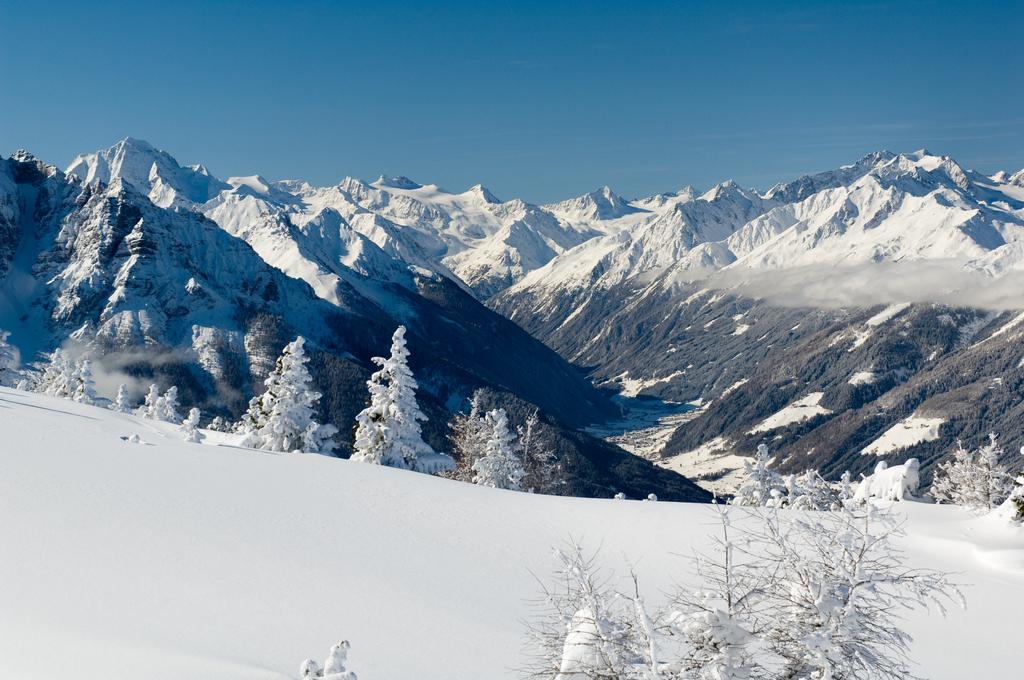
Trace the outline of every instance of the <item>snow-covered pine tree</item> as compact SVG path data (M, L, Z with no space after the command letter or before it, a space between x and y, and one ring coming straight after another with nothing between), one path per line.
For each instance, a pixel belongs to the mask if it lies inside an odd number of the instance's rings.
M131 413L133 409L126 384L121 383L119 386L117 394L114 400L109 407L112 410L121 413Z
M67 355L61 348L57 348L50 354L42 369L41 375L37 385L37 391L52 396L64 398L72 398L76 387L75 368L74 364Z
M999 447L997 436L990 433L988 442L976 451L968 451L959 441L951 459L938 465L933 478L931 493L936 502L960 505L976 511L986 512L999 506L1008 498L1013 488L1013 476L998 462L1003 450Z
M136 414L141 417L154 420L158 420L162 409L161 398L157 384L150 384L142 406L137 409Z
M16 348L7 341L10 335L9 331L0 329L0 386L14 386L23 378L18 370L19 364L19 356Z
M564 472L550 447L546 445L542 436L538 409L534 409L523 425L517 427L525 474L521 486L530 493L555 494L565 485Z
M97 397L90 359L81 359L76 363L75 376L75 391L72 397L74 401L86 404L95 404Z
M754 462L744 461L745 472L743 481L730 503L734 505L765 507L773 500L773 490L777 495L786 487L780 475L767 467L770 460L769 448L763 443L758 445Z
M470 409L468 413L456 413L449 424L449 440L457 466L445 475L451 478L470 483L475 475L473 468L474 463L484 455L489 433L480 405L481 399L481 394L478 389L473 394L470 400Z
M182 418L178 412L178 392L176 386L171 386L166 390L162 396L157 402L157 419L163 421L177 424L181 422Z
M428 420L417 404L415 396L417 384L408 365L409 352L406 346L405 326L399 326L393 334L390 358L373 357L372 361L380 367L367 382L370 404L357 415L352 460L413 470L432 474L454 468L454 462L449 456L435 452L421 437L420 422Z
M489 487L512 490L521 490L521 481L525 473L519 454L519 444L509 427L506 411L499 408L486 413L486 421L490 434L482 457L473 464L474 475L473 483Z
M198 408L192 407L189 412L188 416L184 419L179 427L179 432L182 433L184 441L192 443L200 443L206 438L198 428L201 415Z
M312 378L307 367L308 358L304 348L305 339L300 336L286 346L278 358L274 369L264 381L265 391L251 400L249 410L241 422L246 431L243 445L268 451L287 452L302 450L313 453L333 453L334 444L331 438L337 431L332 425L321 425L314 420L315 410L321 396L312 386Z
M999 514L1011 522L1018 524L1024 522L1024 471L1015 478L1013 488L1008 498L996 511ZM1021 447L1021 454L1024 455L1024 447Z

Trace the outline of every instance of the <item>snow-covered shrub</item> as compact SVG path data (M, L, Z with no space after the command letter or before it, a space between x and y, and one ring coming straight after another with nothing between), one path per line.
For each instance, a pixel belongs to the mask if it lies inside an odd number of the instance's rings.
M110 410L121 413L131 413L133 409L126 384L121 383L119 386L117 394L114 400L109 406Z
M571 544L568 550L555 550L559 566L553 575L551 589L542 584L543 593L540 613L529 625L528 635L537 652L531 674L535 677L563 680L581 680L595 678L634 680L656 677L652 673L657 657L654 626L640 598L615 592L610 586L607 577L595 568L596 556L585 556L579 546Z
M487 412L485 420L489 434L482 456L473 463L473 483L489 487L512 490L521 490L520 482L525 474L519 454L519 444L508 425L507 415L503 408Z
M913 498L917 496L920 482L919 472L920 464L917 458L910 458L904 464L890 467L884 461L880 461L876 466L873 474L864 478L858 486L852 499L862 504L870 499L897 501Z
M710 554L694 558L696 587L682 587L662 609L651 615L639 596L636 575L633 579L633 595L614 591L595 566L596 558L585 558L579 548L558 555L561 567L555 576L556 587L543 589L545 613L528 631L539 653L533 676L561 680L605 679L630 680L903 680L912 677L909 656L910 636L900 628L903 613L910 609L930 607L942 615L948 602L964 603L959 590L940 572L910 568L893 539L902 535L893 517L874 508L796 515L783 521L774 510L748 510L734 526L732 515L742 511L717 508L721 529Z
M1009 496L1013 488L1013 478L1009 471L998 462L1003 452L995 434L989 434L989 442L975 451L966 450L959 441L952 458L936 467L930 493L937 502L964 506L976 511L988 511L1002 504Z
M848 469L846 470L841 477L837 490L841 504L845 504L845 502L852 499L854 494L852 483L852 476Z
M346 669L348 652L351 643L345 640L332 646L329 654L322 667L314 659L307 659L300 666L300 677L304 679L337 680L357 680L356 674Z
M317 423L313 418L321 394L313 389L311 376L307 367L308 358L304 349L304 339L300 336L285 347L274 368L264 381L265 391L251 399L247 413L242 417L243 446L277 452L303 451L330 454L334 448L332 437L338 431L333 425Z
M667 629L685 642L678 651L679 657L675 664L678 674L670 677L683 677L698 680L747 680L763 671L753 652L756 598L763 576L739 563L729 514L720 506L715 506L722 534L712 538L714 555L694 555L693 565L698 584L694 590L680 590L674 597L666 617Z
M801 510L826 511L840 509L842 502L841 493L828 482L815 470L809 469L799 475L789 475L786 479L786 491L782 504L777 506Z
M730 503L734 505L760 507L768 506L784 489L784 483L780 475L767 467L770 460L768 447L762 443L757 448L757 452L753 462L744 461L744 478L739 488ZM777 492L773 497L773 491Z
M963 602L959 592L943 573L907 568L904 554L892 542L903 532L891 515L870 507L858 512L847 511L800 516L785 526L772 512L760 515L761 523L741 532L740 543L749 559L746 568L756 571L749 578L760 578L756 588L760 601L749 619L767 651L781 662L782 678L887 678L898 680L912 676L908 658L910 636L900 628L900 611L929 606L944 615L946 602Z
M198 408L191 408L187 417L184 419L179 427L179 432L181 432L185 441L193 443L200 443L205 439L205 435L198 429L200 418L200 412Z
M409 352L406 346L405 326L399 326L393 334L390 358L375 357L371 360L380 367L367 382L370 404L358 414L352 460L414 470L431 474L452 469L456 463L449 456L436 452L422 439L420 423L427 420L417 404L415 396L417 384L408 365Z
M231 431L231 424L222 416L215 416L210 422L207 427L207 429L218 432L227 432Z

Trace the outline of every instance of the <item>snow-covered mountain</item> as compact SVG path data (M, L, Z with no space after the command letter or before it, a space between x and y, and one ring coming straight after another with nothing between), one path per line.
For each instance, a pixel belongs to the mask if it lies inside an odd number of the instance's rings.
M203 358L206 382L219 374L258 376L270 350L253 351L254 339L274 335L256 310L273 307L273 328L300 329L324 346L364 361L390 325L404 321L448 374L433 381L441 403L460 397L475 378L508 390L575 424L610 414L610 407L570 365L482 307L481 300L589 372L598 384L675 400L739 398L741 374L780 362L799 374L835 364L808 346L816 332L857 339L867 349L885 334L864 331L876 304L923 302L912 310L937 362L966 348L957 338L973 334L989 312L964 308L1012 304L1024 272L1024 171L986 176L930 152L870 154L850 165L797 179L760 192L726 181L701 194L692 188L628 201L608 188L542 207L517 199L502 201L480 184L458 194L402 177L348 178L323 188L298 180L272 181L260 175L217 179L201 166L186 167L148 143L128 138L110 148L77 157L65 175L26 156L14 156L0 179L0 263L9 302L2 318L35 328L46 326L52 335L20 331L20 337L52 339L69 333L114 348L146 343ZM907 381L925 364L899 359L897 342L858 373L878 375L882 364L898 381L874 381L875 399ZM689 425L664 441L667 454L695 442ZM780 404L760 402L748 418L764 420ZM907 415L899 409L884 409L879 428ZM725 419L720 424L696 445L729 434ZM731 433L741 452L748 452L753 440ZM559 375L557 391L546 390L544 375ZM926 313L931 302L947 304L946 313ZM835 405L834 397L822 383L823 403ZM37 236L31 244L18 236L27 229ZM954 330L934 326L948 317ZM1002 286L978 295L992 281Z
M479 387L525 416L540 406L558 455L568 473L567 494L610 496L621 490L678 499L706 499L706 493L675 473L664 471L609 444L575 431L580 426L618 413L614 405L573 366L511 322L486 307L453 280L388 253L334 209L322 206L315 212L259 211L259 205L291 201L257 178L230 179L216 198L204 204L212 211L231 200L254 211L251 221L234 212L235 221L219 225L177 195L173 207L159 207L136 185L114 173L107 182L95 176L89 181L61 171L23 151L0 161L0 324L26 361L69 342L74 353L85 352L93 359L108 397L124 382L139 396L150 382L178 385L184 404L201 406L205 413L236 417L272 367L283 345L301 333L309 341L325 421L339 425L342 452L349 445L349 425L364 403L371 356L382 354L396 325L406 324L423 407L430 416L424 434L438 450L447 448L447 421ZM362 210L353 221L385 219ZM117 152L120 167L136 167Z
M258 175L215 180L202 168L183 168L169 155L144 142L128 138L110 148L76 158L67 171L88 181L120 178L148 196L156 205L181 207L203 213L231 233L246 240L269 261L291 275L309 282L322 298L333 300L331 277L345 277L344 268L381 273L378 252L355 243L359 234L393 258L446 276L485 297L504 288L557 255L597 234L592 228L556 217L551 211L517 200L502 202L480 184L456 195L433 185L421 185L405 177L381 177L372 183L348 177L332 187L316 187L301 181L272 182ZM346 232L341 239L354 241L343 248L345 256L316 259L314 253L320 246L297 243L310 238L290 228L321 218L325 210L335 213L329 219Z
M647 206L654 212L624 231L606 230L610 235L592 239L556 257L499 295L495 305L513 315L516 309L540 309L545 315L579 314L594 287L606 289L631 280L639 284L671 270L685 280L698 273L717 270L734 280L742 280L752 271L783 270L809 266L849 266L884 262L949 261L958 267L996 277L1024 266L1024 194L1013 177L1004 174L987 177L961 167L953 159L921 151L911 154L874 153L849 166L779 185L762 194L743 190L728 181L695 199L690 192L633 202L634 207Z

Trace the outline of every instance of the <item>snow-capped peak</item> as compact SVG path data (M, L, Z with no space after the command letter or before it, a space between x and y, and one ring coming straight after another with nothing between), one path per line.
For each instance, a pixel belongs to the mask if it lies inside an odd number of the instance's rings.
M205 167L183 167L169 154L140 139L126 137L110 147L92 153L76 156L65 172L79 177L87 183L99 181L107 185L115 179L119 179L131 185L161 207L181 206L186 207L208 201L228 186L209 174Z
M404 176L390 176L380 175L371 185L378 188L388 188L408 190L413 190L423 188L422 185Z
M607 186L603 186L598 189L576 198L554 204L546 207L552 212L570 220L574 219L588 221L616 219L639 210L620 197Z
M746 192L733 180L729 179L716 185L703 194L698 199L710 202L721 200L727 197L737 196L748 197Z
M490 190L478 183L466 191L463 196L477 201L489 204L497 204L501 202Z
M262 194L266 194L270 192L272 183L259 175L251 175L253 176L230 177L225 181L234 188L245 187L255 192Z

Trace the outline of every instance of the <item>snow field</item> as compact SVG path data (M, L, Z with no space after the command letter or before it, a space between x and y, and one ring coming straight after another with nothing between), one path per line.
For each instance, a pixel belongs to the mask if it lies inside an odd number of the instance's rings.
M230 446L233 436L208 431L207 444L184 443L174 426L36 394L0 389L0 547L0 678L93 680L144 675L149 680L237 680L295 678L302 659L320 656L341 638L351 640L350 666L363 680L510 679L524 662L522 623L538 590L532 572L543 576L552 569L551 548L573 536L625 579L629 565L636 567L649 603L662 602L661 593L690 573L684 556L704 548L716 522L710 508L700 505L545 497L483 488L405 471L311 455L267 453ZM902 543L913 565L958 572L970 604L966 611L953 610L948 620L919 612L907 619L920 674L935 680L1015 676L1019 665L1019 630L1024 621L1024 532L952 507L904 503L897 510L906 515L909 533ZM143 441L137 445L121 439L135 434Z

